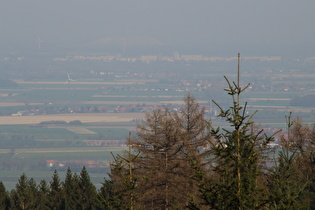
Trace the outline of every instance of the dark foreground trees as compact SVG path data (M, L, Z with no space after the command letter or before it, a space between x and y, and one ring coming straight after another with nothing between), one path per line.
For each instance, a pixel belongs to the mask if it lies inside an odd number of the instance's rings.
M14 209L37 210L53 209L57 210L62 209L101 209L97 197L97 191L95 187L91 182L88 173L84 166L80 174L80 175L71 172L70 168L68 169L65 181L61 183L57 171L53 173L52 181L48 184L44 179L37 185L33 178L28 178L25 173L21 175L15 188L9 192L6 191L1 181L0 184L0 209Z
M0 209L4 209L5 210L10 208L10 199L9 194L6 190L4 185L2 181L0 181Z

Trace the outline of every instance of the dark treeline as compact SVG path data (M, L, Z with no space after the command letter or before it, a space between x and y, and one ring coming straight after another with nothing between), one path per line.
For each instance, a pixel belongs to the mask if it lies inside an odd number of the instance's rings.
M137 134L128 138L129 149L120 155L113 156L114 160L111 165L111 171L99 190L91 183L87 170L83 168L80 174L73 174L69 168L64 182L60 182L57 171L53 174L52 179L49 183L42 181L37 185L33 179L28 179L25 174L21 176L15 188L8 193L0 183L0 209L311 209L315 204L315 123L311 128L298 119L291 119L291 113L286 118L288 133L268 136L252 122L253 115L247 115L246 104L241 105L240 94L246 89L228 81L227 93L232 97L232 105L226 110L217 104L221 111L219 116L225 119L230 126L226 128L214 127L209 119L205 119L205 111L189 93L185 98L185 104L179 112L172 112L164 106L146 114L145 119L137 126ZM276 136L280 136L281 143L279 148L275 149L270 147Z
M80 174L72 173L70 168L68 169L64 182L60 181L57 171L55 171L50 182L48 184L44 179L37 185L33 178L29 178L24 174L21 175L15 188L9 192L5 191L4 185L0 181L0 209L27 209L31 210L40 209L38 210L47 209L103 209L98 204L102 202L97 202L98 194L94 185L91 183L89 175L85 167L84 166Z

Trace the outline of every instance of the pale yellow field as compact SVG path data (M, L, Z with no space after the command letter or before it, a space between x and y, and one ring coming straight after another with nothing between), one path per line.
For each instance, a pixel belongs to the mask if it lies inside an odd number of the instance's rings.
M286 106L260 106L256 105L254 106L250 106L248 107L259 108L272 108L285 109L288 107Z
M121 81L107 82L91 81L85 82L87 81L77 81L71 82L70 86L72 84L91 85L89 84L98 85L121 85L138 84L144 84L147 82L145 81L138 80L134 81L129 81L125 80L127 81ZM27 81L15 80L16 83L21 84L61 84L61 85L66 83L64 82L59 82L55 81L51 82L41 81L33 82L35 81Z
M69 130L67 131L73 132L77 134L96 134L95 132L90 130L86 128L78 127L70 127L65 129Z
M45 121L64 121L68 122L76 120L80 120L82 123L103 122L129 122L135 119L140 119L144 117L144 113L96 113L90 114L92 113L82 113L78 114L65 114L47 115L25 116L0 116L0 124L5 125L5 124L9 125L20 124L36 124Z
M249 98L249 100L263 100L278 101L288 101L292 99L289 98Z
M137 102L133 101L81 101L80 104L87 104L108 105L106 104L110 105L115 104L113 105L118 105L135 104L140 104L153 105L157 105L174 104L184 104L184 102L182 101L151 101L153 102L148 101L144 101L138 100ZM199 103L203 103L207 101L198 101Z
M6 107L9 106L24 106L25 104L26 103L16 102L0 102L0 106ZM28 103L28 105L42 105L45 103Z
M111 151L109 152L116 151L122 151L123 147L112 147L108 148L104 147L92 147L88 148L35 148L19 149L15 149L14 152L18 154L31 153L56 153L65 152L69 153L88 152L98 152ZM8 149L0 149L0 153L8 153Z
M160 95L157 95L153 96L134 96L132 97L139 98L184 98L181 96L170 96ZM94 95L91 97L96 97L103 98L101 97L106 98L106 97L121 98L125 98L130 96L122 95L124 96L120 95L115 96L109 95Z

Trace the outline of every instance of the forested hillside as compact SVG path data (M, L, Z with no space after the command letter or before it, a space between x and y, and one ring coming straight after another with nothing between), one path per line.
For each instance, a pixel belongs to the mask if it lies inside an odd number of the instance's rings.
M0 183L0 209L188 209L309 209L315 205L315 180L313 175L315 170L314 160L315 144L315 124L307 126L299 119L293 119L290 112L285 118L289 133L276 133L269 137L251 120L255 113L247 114L247 103L242 103L240 96L245 89L237 84L226 79L228 86L225 90L231 98L231 104L229 109L224 109L214 101L220 110L219 117L225 119L229 126L220 128L213 125L211 120L205 118L205 111L198 103L193 96L189 94L185 96L185 106L177 112L161 107L147 114L144 120L138 125L136 135L128 137L128 143L129 149L120 155L115 155L111 167L109 178L104 180L99 190L91 182L88 172L84 166L80 174L72 173L69 167L64 181L60 180L56 170L50 182L42 181L39 184L24 174L20 178L15 188L9 192L5 190L4 185ZM280 138L281 144L278 148L271 148L271 144L276 138Z

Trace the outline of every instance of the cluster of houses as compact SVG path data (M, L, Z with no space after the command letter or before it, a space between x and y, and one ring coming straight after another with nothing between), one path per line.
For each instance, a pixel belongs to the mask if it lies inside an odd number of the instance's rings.
M150 112L154 110L159 106L157 105L135 104L129 104L127 105L105 105L107 106L101 105L97 106L83 105L75 107L71 107L65 106L61 107L57 106L47 106L37 107L29 106L24 110L22 110L12 114L12 116L24 116L41 115L54 114L77 113L131 113L135 113ZM175 111L180 110L181 104L166 104L165 107L166 107L170 110L171 110Z
M67 168L76 169L80 170L82 167L83 166L84 166L90 170L100 170L98 171L104 170L108 168L110 164L110 161L68 161L50 160L46 160L46 164L47 168L54 170L55 169L62 171L67 170Z
M25 116L40 115L55 114L76 113L111 113L132 112L147 112L151 111L157 107L155 106L142 104L144 105L134 105L130 104L132 105L109 105L105 106L101 105L97 106L83 105L76 107L71 107L65 106L61 107L57 106L49 106L35 107L29 106L25 109L17 112L10 115L12 116Z

